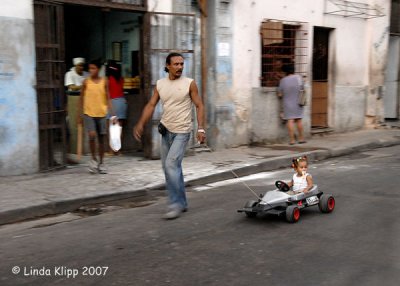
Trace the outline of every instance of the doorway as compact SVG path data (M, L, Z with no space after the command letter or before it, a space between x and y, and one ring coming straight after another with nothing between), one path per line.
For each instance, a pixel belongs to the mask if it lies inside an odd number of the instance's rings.
M124 92L128 107L127 119L124 124L122 140L123 152L131 154L143 151L140 143L133 139L131 135L131 131L135 122L137 122L146 99L141 89L141 78L143 75L142 60L143 14L130 11L121 11L106 9L90 6L64 5L65 31L65 38L66 62L67 70L74 67L72 64L73 58L80 57L86 58L86 62L95 59L100 59L104 64L109 60L115 60L121 65L122 75L124 79ZM75 113L80 94L75 92L68 92L68 107L69 115L70 145L71 153L76 153L78 141L78 133ZM84 145L84 152L89 152L87 142ZM103 69L102 76L105 75ZM85 135L83 138L87 139Z
M126 79L124 89L128 104L128 119L124 128L123 147L130 152L142 149L141 145L133 139L129 132L139 116L147 98L142 90L143 62L143 23L142 19L146 9L144 5L112 3L100 1L82 1L76 4L70 4L70 1L62 1L34 0L34 23L36 42L36 63L38 115L40 140L40 171L46 171L64 167L67 163L67 153L77 153L77 136L76 113L79 94L67 94L64 84L64 78L66 71L72 68L72 59L76 57L85 57L87 62L92 59L117 59L123 67L123 75Z
M329 46L330 34L332 30L331 28L319 27L314 27L313 48L312 81L312 104L311 113L312 117L311 122L312 128L328 128L328 111L329 89Z

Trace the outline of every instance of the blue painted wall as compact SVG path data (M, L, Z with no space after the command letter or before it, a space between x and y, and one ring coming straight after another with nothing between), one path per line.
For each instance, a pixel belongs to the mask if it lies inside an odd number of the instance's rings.
M35 64L34 31L32 20L0 16L0 130L0 176L26 174L33 173L38 171L38 127L37 106L35 86Z

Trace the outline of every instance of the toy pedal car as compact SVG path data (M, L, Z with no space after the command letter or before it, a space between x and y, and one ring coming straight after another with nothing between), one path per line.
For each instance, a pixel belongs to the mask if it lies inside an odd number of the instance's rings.
M276 190L266 192L258 201L252 200L248 201L243 208L238 210L238 212L244 212L249 217L255 217L259 214L263 215L268 214L285 215L288 222L293 223L297 222L300 218L300 210L311 206L318 205L321 212L325 213L329 213L333 211L335 207L335 200L333 196L328 194L324 194L318 190L318 186L316 184L308 193L303 193L303 192L292 195L286 194L290 189L288 185L281 181L277 181L275 184L278 189Z

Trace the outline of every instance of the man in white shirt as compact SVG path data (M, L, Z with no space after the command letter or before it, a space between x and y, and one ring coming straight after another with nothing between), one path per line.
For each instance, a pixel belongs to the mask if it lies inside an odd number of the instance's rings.
M68 89L68 91L80 91L82 87L83 82L86 78L88 75L88 73L84 71L84 69L85 59L80 57L73 59L73 66L70 71L68 71L65 75L65 85Z

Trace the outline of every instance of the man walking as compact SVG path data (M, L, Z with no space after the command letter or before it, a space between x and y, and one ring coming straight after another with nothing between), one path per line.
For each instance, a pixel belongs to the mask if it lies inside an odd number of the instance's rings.
M198 123L197 138L198 142L204 143L206 138L204 127L204 106L201 98L199 95L197 86L194 80L186 77L182 76L184 65L184 59L182 55L177 53L172 53L167 56L165 70L169 75L165 78L158 80L152 97L144 109L140 119L134 128L134 135L137 140L141 140L145 124L149 121L160 98L163 106L163 113L159 127L159 130L162 135L161 158L166 181L166 187L169 198L169 210L164 217L167 219L175 219L183 212L187 211L187 204L182 167L182 162L192 127L192 103L196 106Z

